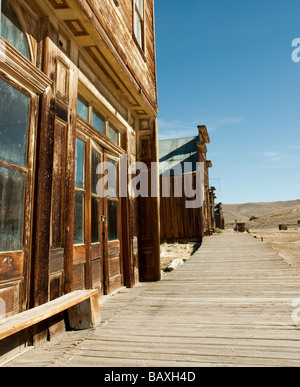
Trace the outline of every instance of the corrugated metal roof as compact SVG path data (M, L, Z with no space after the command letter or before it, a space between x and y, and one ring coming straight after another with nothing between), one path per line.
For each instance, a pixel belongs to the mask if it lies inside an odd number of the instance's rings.
M161 174L173 168L180 170L184 173L189 173L196 172L196 164L198 160L197 145L199 141L199 136L191 137L166 140L159 141L159 156L161 167L160 172ZM190 170L184 169L184 163L192 163L192 169ZM171 170L171 175L174 175L174 170ZM175 173L176 175L179 173Z

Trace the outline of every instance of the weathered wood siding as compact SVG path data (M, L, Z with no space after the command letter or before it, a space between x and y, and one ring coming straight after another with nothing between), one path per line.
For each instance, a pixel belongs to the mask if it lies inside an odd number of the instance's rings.
M184 195L179 198L174 196L174 186L178 183L178 179L182 179L182 187L184 187L185 175L180 176L171 176L169 182L169 178L163 177L160 178L161 186L161 190L170 183L170 190L171 196L166 198L161 196L160 212L161 226L161 242L196 241L201 241L203 237L203 207L192 209L186 208L186 202L191 200ZM193 181L195 186L196 175L193 175Z
M153 4L153 0L145 0L145 10L144 14L145 32L145 44L144 53L133 38L134 33L133 22L133 0L125 0L120 2L120 6L115 6L114 2L110 0L89 0L88 2L93 9L97 17L114 46L130 70L132 74L153 105L155 106L157 97L156 92L156 75L155 52L154 10Z

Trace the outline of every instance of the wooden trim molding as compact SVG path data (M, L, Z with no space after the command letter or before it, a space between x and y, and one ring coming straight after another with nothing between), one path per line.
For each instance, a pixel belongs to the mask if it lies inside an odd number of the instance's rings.
M38 94L43 94L48 87L52 85L52 80L48 77L39 69L26 58L4 39L0 36L0 69L6 72L12 76L17 80L34 92Z
M94 140L101 146L105 149L117 155L120 155L125 154L125 150L124 150L120 147L114 143L107 137L98 131L92 126L84 120L79 116L77 116L77 119L78 127Z

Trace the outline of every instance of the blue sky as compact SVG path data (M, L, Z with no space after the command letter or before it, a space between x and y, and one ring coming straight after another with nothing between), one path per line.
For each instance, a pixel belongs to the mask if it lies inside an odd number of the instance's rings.
M227 203L263 202L300 199L300 63L293 62L292 54L295 49L292 45L293 40L300 37L300 1L293 0L155 0L156 22L156 40L159 104L159 131L160 139L197 136L197 125L206 125L211 138L207 156L215 166L210 170L211 184L217 187L218 200Z

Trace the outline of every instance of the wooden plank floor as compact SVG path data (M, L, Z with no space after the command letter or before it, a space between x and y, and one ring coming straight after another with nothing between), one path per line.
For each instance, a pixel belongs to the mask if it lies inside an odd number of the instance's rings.
M300 299L300 274L287 265L278 255L265 244L246 234L235 234L227 232L205 239L203 246L187 263L158 283L142 284L133 289L125 289L101 305L103 323L97 329L86 332L67 333L59 339L39 349L33 350L8 364L9 367L20 366L66 366L75 367L86 366L109 367L143 367L270 366L278 367L289 366L300 366L300 327L292 321L293 299Z

